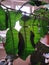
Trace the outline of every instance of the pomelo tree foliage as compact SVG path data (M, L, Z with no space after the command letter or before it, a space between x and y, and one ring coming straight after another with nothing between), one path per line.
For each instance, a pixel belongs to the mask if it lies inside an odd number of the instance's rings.
M48 33L49 29L49 21L48 23L49 19L49 10L41 8L37 10L35 10L33 15L28 15L30 16L23 15L22 17L22 12L20 11L6 11L6 12L2 9L4 8L0 8L0 16L1 14L0 18L0 22L1 20L0 25L0 30L6 30L4 29L9 28L8 32L7 30L6 38L5 49L7 54L10 55L15 55L19 53L20 53L21 50L20 49L22 48L22 53L23 54L19 54L22 59L26 59L27 56L31 54L34 50L34 46L40 39L42 37L46 34ZM19 19L19 22L22 27L20 30L20 31L15 30L14 27L16 23L16 21L18 21ZM23 48L23 44L26 45L24 47L23 49L22 46ZM22 40L22 43L24 43L22 44L21 43ZM7 26L8 24L8 28ZM19 45L20 43L20 47Z
M49 21L49 14L48 14L49 13L49 10L45 9L45 8L40 8L39 10L36 10L34 11L35 14L31 16L24 16L21 18L20 23L21 26L22 26L22 29L20 31L22 34L25 41L25 50L24 50L25 53L23 53L22 58L24 55L28 56L27 54L31 54L33 51L34 47L32 46L31 40L30 40L31 34L30 31L32 31L32 35L34 33L34 40L33 40L33 36L32 39L33 41L32 42L34 41L34 43L33 44L36 44L41 39L41 37L44 37L44 35L46 35L48 32L49 29L48 26L49 26L49 22L48 22ZM26 53L26 54L25 54Z

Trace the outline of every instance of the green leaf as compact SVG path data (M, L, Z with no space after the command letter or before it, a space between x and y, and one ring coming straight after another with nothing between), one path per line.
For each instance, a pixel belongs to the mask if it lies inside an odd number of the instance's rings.
M5 30L6 28L6 23L5 22L6 18L4 9L1 7L0 8L0 30Z
M6 38L5 49L7 54L12 55L16 55L18 52L18 40L19 42L18 37L18 32L14 29L12 29L12 34L10 29L9 31L8 29L7 35L6 33ZM13 33L13 38L12 36ZM13 40L14 40L14 41L13 42Z

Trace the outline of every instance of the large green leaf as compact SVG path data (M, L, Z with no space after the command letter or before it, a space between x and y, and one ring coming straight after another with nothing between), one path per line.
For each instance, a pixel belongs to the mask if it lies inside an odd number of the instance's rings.
M7 35L6 33L6 38L5 49L7 54L12 55L16 55L18 52L18 43L19 41L18 36L18 32L14 29L12 29L12 34L10 29L9 31L8 29Z
M34 32L33 31L33 26L32 25L33 21L32 17L28 16L23 16L20 20L20 24L22 27L20 31L23 36L25 43L25 48L22 55L21 56L22 59L26 59L28 56L29 55L34 51L34 49L31 42L30 38L31 34L30 31ZM25 17L26 17L26 18L25 19Z

